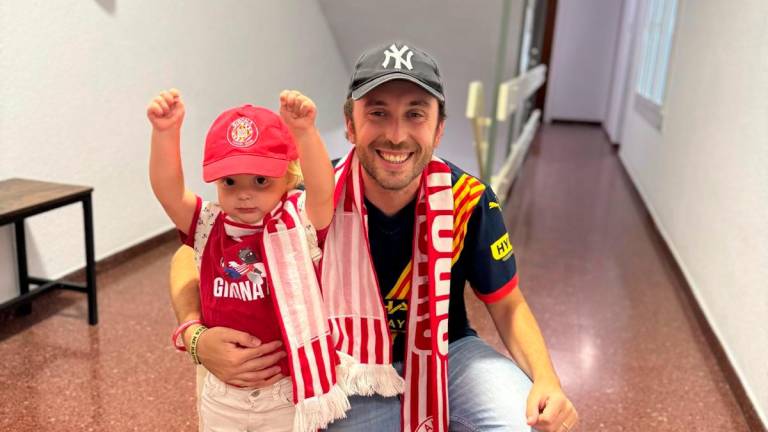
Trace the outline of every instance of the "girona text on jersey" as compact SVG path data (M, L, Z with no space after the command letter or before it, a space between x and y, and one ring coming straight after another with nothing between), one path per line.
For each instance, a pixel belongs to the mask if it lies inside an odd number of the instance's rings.
M213 282L213 293L214 297L229 298L236 298L245 301L254 301L266 297L262 287L262 284L254 285L250 280L246 280L237 282L230 282L221 277L216 277Z

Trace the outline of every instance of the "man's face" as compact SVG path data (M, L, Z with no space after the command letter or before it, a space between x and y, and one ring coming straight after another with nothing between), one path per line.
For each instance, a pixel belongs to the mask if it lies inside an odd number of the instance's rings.
M420 175L431 158L434 150L438 145L443 132L444 122L440 121L438 102L436 98L415 84L402 80L394 80L376 87L359 100L354 101L352 112L352 121L347 119L348 140L356 146L356 151L367 176L385 190L401 190L419 181Z

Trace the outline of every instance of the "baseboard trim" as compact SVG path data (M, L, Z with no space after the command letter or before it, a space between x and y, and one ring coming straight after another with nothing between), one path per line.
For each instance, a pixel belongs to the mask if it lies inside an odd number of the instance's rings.
M174 239L178 240L178 231L174 228L160 233L125 249L114 253L96 261L96 275L114 268L133 258ZM85 266L63 276L62 279L68 280L72 279L77 280L84 280L85 276Z
M752 432L768 432L768 428L762 421L752 401L749 397L743 383L739 377L722 344L706 317L681 267L644 200L639 190L622 159L616 154L624 177L631 186L632 194L634 198L644 210L646 221L653 229L657 242L661 247L665 259L670 265L671 269L683 288L681 293L716 360L744 416L746 422Z
M169 229L127 248L107 256L96 261L96 273L97 275L123 264L127 261L163 244L174 240L178 241L178 231L175 229ZM84 282L86 278L85 273L85 266L55 278L73 282ZM19 308L9 308L0 311L0 323L6 322L14 318L18 313ZM40 297L45 297L58 290L53 290L50 292L42 293ZM100 288L97 285L97 292ZM33 305L36 300L32 300Z
M602 121L586 120L566 119L562 119L552 118L549 123L556 124L567 125L580 126L578 125L585 126L598 126L602 127Z

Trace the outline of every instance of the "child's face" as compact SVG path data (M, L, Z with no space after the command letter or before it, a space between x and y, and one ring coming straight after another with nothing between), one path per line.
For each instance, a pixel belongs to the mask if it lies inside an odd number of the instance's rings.
M269 177L247 174L240 174L221 178L216 181L218 193L219 205L235 221L247 224L254 224L260 222L264 216L274 208L289 188L289 176L277 177Z

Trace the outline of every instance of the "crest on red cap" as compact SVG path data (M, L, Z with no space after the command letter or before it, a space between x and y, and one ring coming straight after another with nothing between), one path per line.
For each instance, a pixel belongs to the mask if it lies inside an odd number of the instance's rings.
M230 144L236 147L246 148L254 144L258 139L259 131L252 120L246 117L240 117L232 122L229 126L227 132L227 139Z
M204 148L203 171L203 179L208 182L227 176L239 174L255 174L271 177L281 177L285 174L290 161L298 159L298 153L292 135L278 114L268 109L247 104L226 110L215 119L208 132Z

